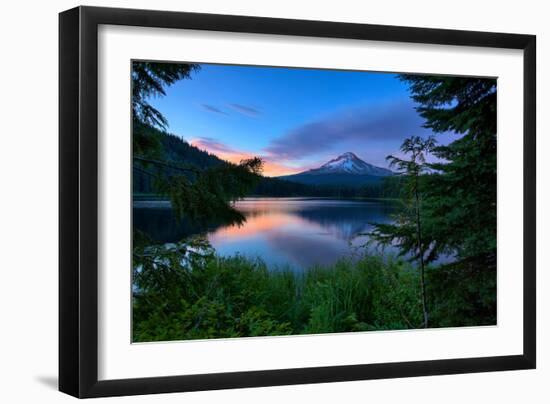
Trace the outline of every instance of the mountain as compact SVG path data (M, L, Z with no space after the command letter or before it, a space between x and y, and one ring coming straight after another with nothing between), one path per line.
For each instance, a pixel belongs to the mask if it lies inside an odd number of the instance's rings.
M391 175L394 173L387 169L375 166L365 162L351 152L347 152L329 161L318 168L300 174L308 174L312 175L336 173L340 173L364 175L383 176Z
M394 173L390 170L372 165L362 160L351 152L347 152L329 161L318 168L313 169L300 173L292 175L277 177L284 180L310 185L324 185L354 187L377 184L381 183L384 177L390 176Z

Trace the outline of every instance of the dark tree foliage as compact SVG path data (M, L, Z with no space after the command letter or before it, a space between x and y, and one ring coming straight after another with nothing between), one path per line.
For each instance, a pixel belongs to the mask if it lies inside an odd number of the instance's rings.
M246 218L230 204L246 196L249 191L258 182L263 163L258 157L241 161L239 165L227 164L206 170L198 170L192 171L192 175L177 175L169 177L159 188L169 195L173 208L178 217L188 216L193 219L203 221L214 218L218 218L226 222L242 223Z
M422 208L422 201L421 176L430 170L425 157L435 148L435 139L431 137L424 139L417 136L413 136L404 140L400 151L410 158L406 159L391 155L386 158L390 163L391 167L397 168L398 172L405 180L403 184L406 192L403 199L405 208L396 218L396 224L377 224L371 235L373 241L388 245L398 245L401 255L408 254L418 261L420 269L421 291L421 298L423 313L424 327L428 327L428 313L426 299L425 272L425 265L433 255L429 251L432 244L428 238L424 236L422 223L424 219Z
M385 245L391 245L399 247L401 256L407 256L422 263L429 263L436 259L429 236L420 235L424 222L427 220L423 211L425 204L423 198L426 187L427 174L430 173L430 165L426 161L426 157L435 147L435 139L431 137L425 139L415 136L405 139L400 151L410 158L401 158L391 155L386 157L391 167L396 168L400 180L401 191L400 196L403 203L403 208L394 218L396 223L376 224L374 230L371 234L373 241Z
M161 140L164 153L164 158L169 161L178 162L184 161L188 163L204 169L209 168L218 167L227 163L216 156L198 148L190 144L178 136L169 133L165 133Z
M409 187L415 195L414 209L410 209L406 198L404 211L396 217L395 224L376 225L373 239L385 244L397 243L402 253L420 261L422 273L426 264L434 263L441 254L452 255L456 260L451 264L429 269L430 282L423 286L424 301L428 301L431 320L441 326L452 324L494 324L496 317L496 82L492 79L433 76L401 75L401 79L408 83L419 113L425 120L424 126L436 133L455 133L457 138L447 146L430 144L426 151L438 158L437 163L428 164L423 157L419 163L415 158L414 137L405 142L402 152L414 155L411 160L402 160L389 156L407 174ZM422 142L416 142L421 149Z
M305 196L310 197L358 198L383 198L387 199L399 197L401 190L400 179L395 176L391 176L382 178L378 183L367 184L360 187L352 187L344 185L319 185L305 184L277 178L262 177L252 194L256 196L291 197Z
M456 252L459 258L492 255L496 252L496 79L403 75L402 79L409 83L414 99L419 105L417 110L425 120L425 127L432 129L435 133L454 132L462 136L448 145L436 147L432 153L443 162L430 166L440 175L431 175L426 179L428 183L425 189L425 214L427 218L425 228L433 242L434 254L451 251Z
M470 258L433 268L428 268L426 285L428 298L427 299L430 304L430 326L448 327L491 325L496 324L496 256L487 255Z
M149 101L153 97L158 97L166 95L165 88L180 80L190 78L192 72L200 69L200 65L192 64L178 64L147 62L133 61L132 66L132 98L131 102L133 133L133 145L134 153L144 156L159 158L162 150L160 133L157 128L163 131L167 129L168 123L162 113L152 106Z
M159 192L155 178L164 175L172 175L181 174L181 170L170 168L173 166L199 169L203 170L221 166L227 163L215 156L197 148L175 135L163 132L159 129L148 127L149 135L158 139L158 147L154 153L139 153L134 150L134 155L133 192L139 194L154 194ZM155 165L147 163L147 160L157 160L164 163Z
M132 64L132 114L135 120L145 125L166 129L168 125L166 118L147 101L152 97L165 96L165 87L169 86L182 79L190 78L192 72L198 70L199 66L195 64L167 63L161 63L134 61Z

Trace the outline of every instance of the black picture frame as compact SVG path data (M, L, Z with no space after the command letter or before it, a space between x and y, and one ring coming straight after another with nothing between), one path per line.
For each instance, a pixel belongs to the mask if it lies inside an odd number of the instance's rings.
M78 7L61 13L59 17L59 260L59 387L61 391L80 398L283 385L495 371L535 368L536 364L536 220L535 122L536 115L536 37L531 35L462 31L300 20L158 11L85 7ZM523 126L524 152L523 177L524 181L523 310L523 354L507 356L289 369L99 381L98 375L98 129L98 29L99 24L267 34L413 43L518 49L524 52Z

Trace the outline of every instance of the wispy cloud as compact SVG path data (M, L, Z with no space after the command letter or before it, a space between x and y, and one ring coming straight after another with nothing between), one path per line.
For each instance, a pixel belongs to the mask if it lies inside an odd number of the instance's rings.
M348 144L356 147L365 146L375 141L393 141L394 143L414 134L422 134L427 130L422 127L423 120L414 109L414 105L408 100L370 107L351 108L315 121L310 122L300 126L273 140L264 151L275 160L291 160L313 155L337 149L343 144Z
M202 107L206 110L210 112L220 114L227 115L227 113L219 108L215 106L208 104L201 104Z
M236 103L228 103L227 107L236 112L240 114L252 117L258 116L262 112L258 109L250 106ZM218 114L229 115L227 111L217 106L211 104L201 103L201 107L210 112Z
M301 169L289 166L273 160L270 156L262 155L259 153L254 153L235 149L215 139L207 137L199 137L191 140L190 143L194 146L213 154L224 160L237 164L242 160L254 157L259 157L263 159L264 163L264 167L263 174L267 176L278 176L292 174L301 171Z
M236 103L230 103L229 106L230 107L236 111L242 114L250 116L256 116L260 114L260 110L257 109L253 107L240 104Z

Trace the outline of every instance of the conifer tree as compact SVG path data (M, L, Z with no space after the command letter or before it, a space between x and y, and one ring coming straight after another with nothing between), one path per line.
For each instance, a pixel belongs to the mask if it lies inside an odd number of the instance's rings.
M425 272L427 261L426 255L430 256L430 240L424 236L423 228L422 195L424 191L421 187L421 176L426 174L430 169L425 159L435 146L435 140L432 136L425 139L417 136L413 136L405 139L401 147L401 152L406 156L410 156L409 159L389 155L386 159L390 162L390 167L396 168L403 179L402 183L405 188L403 195L404 208L401 213L396 216L396 222L392 224L377 224L371 235L373 240L385 245L397 245L400 249L400 255L410 254L413 259L418 261L420 273L421 299L423 318L423 327L428 327L428 310L427 305Z
M422 280L423 306L426 326L427 311L431 310L437 317L456 315L469 306L469 315L492 319L496 310L496 197L496 80L482 78L407 75L402 75L401 79L408 83L419 113L425 120L424 126L436 134L445 133L455 136L455 140L446 145L427 143L418 138L407 139L403 145L402 152L412 155L411 160L400 160L390 156L390 160L405 172L409 191L412 179L413 194L418 190L420 198L412 197L415 202L411 205L411 192L405 193L405 209L397 216L394 224L377 224L372 234L374 242L397 245L402 255L410 255L419 261L420 271L424 273L425 265L433 262L443 254L453 259L453 263L436 268L431 272L432 292L438 296L430 305L431 309L427 309L426 281ZM454 304L440 300L444 295L456 295L456 283L450 281L450 277L468 282L472 287L472 293L463 294L468 301L457 300ZM424 148L437 158L430 164L423 162L419 165L415 153L415 147Z
M496 178L496 80L483 78L403 75L402 79L409 83L413 99L418 105L417 110L425 120L424 126L431 129L435 133L453 132L457 139L445 146L441 145L434 148L433 153L440 161L430 166L438 175L429 175L425 198L425 215L428 219L426 226L434 245L433 253L435 256L443 252L454 252L462 259L477 257L484 261L489 257L496 257L496 196L497 185Z

